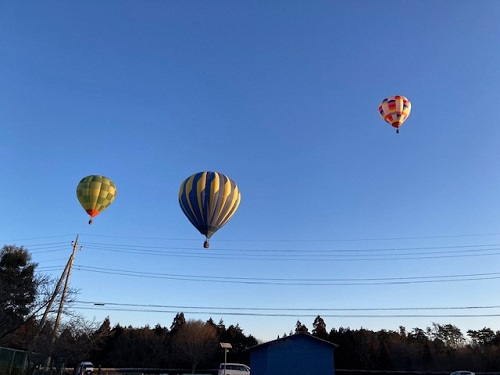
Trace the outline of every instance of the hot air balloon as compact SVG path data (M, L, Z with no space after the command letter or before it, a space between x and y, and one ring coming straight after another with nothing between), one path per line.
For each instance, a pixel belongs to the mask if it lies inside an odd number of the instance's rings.
M179 202L182 210L189 220L198 231L206 237L204 244L204 248L209 248L209 240L213 234L226 224L236 211L241 201L241 194L235 182L225 175L215 172L201 172L194 174L183 181L180 187L179 194Z
M397 95L384 99L379 107L380 116L389 124L397 129L396 133L399 133L399 129L400 127L409 115L411 111L411 103L406 97Z
M109 178L99 175L91 175L82 179L78 184L76 192L78 200L84 209L90 216L89 224L92 224L92 219L108 207L114 200L116 196L116 186Z

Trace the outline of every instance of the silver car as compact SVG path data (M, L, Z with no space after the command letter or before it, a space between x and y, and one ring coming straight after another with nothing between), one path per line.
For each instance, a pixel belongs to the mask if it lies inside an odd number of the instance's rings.
M235 363L221 363L219 367L218 374L219 375L250 375L250 368L247 366L243 364ZM225 368L224 370L224 366L225 364Z
M463 370L459 371L455 371L450 374L451 375L475 375L475 372L474 372Z

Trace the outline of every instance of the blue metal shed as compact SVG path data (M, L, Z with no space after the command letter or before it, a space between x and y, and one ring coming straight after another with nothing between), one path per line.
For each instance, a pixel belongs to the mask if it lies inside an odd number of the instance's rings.
M319 375L334 375L334 349L336 345L327 341L318 338L306 333L299 333L262 344L256 346L250 349L250 366L252 375L306 375L310 374Z

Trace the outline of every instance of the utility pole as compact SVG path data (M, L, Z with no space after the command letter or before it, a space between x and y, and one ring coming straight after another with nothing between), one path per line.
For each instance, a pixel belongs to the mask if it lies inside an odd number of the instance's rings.
M35 334L30 343L29 350L30 356L32 352L38 338L43 329L45 322L52 307L52 305L56 298L59 293L64 277L65 277L70 265L69 259L59 280L53 293L46 306L45 311L40 321L38 330Z
M51 369L52 352L61 318L70 278L75 256L77 250L81 250L81 246L78 245L78 241L79 235L77 234L75 241L71 242L72 248L72 253L70 257L56 289L55 295L60 288L60 285L64 276L66 277L60 301L57 315L52 334L50 344L49 351L49 355L46 362L46 371ZM52 304L50 302L49 306ZM45 312L48 313L48 310Z

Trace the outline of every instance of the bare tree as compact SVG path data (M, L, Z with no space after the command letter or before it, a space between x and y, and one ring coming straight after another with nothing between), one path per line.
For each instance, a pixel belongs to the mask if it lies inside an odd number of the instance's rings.
M94 349L100 348L104 340L111 335L110 330L101 330L99 323L94 320L90 321L79 315L76 315L70 320L61 324L59 333L54 350L59 356L65 357L68 362L75 363L86 360L90 352Z
M188 320L179 328L174 337L172 344L175 354L181 359L191 364L192 368L192 373L194 374L198 365L205 359L209 358L215 353L218 348L217 329L212 325L199 320Z

